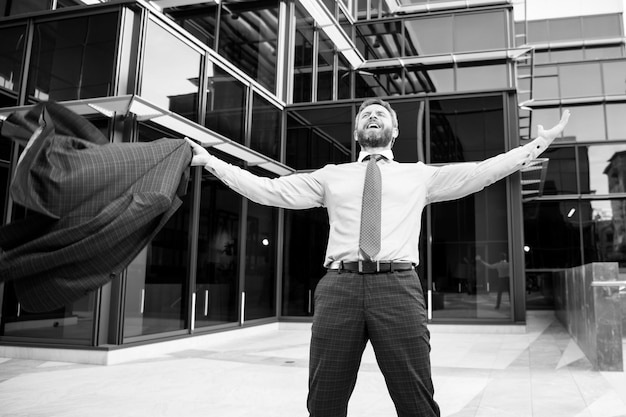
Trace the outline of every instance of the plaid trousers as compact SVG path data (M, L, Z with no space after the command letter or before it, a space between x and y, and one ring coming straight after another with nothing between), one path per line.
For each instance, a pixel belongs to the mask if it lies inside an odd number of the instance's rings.
M329 271L319 283L315 292L315 307L310 350L309 392L307 406L311 417L346 417L349 399L354 389L361 360L367 341L371 343L399 417L440 417L439 408L433 397L434 390L431 378L429 332L426 326L425 302L419 279L414 270L381 274L364 274Z

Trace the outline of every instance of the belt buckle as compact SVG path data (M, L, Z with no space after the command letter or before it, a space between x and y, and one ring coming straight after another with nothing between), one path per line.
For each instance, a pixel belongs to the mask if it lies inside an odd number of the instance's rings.
M358 273L363 274L372 273L376 273L380 272L380 263L377 259L377 261L373 261L359 260L358 263Z

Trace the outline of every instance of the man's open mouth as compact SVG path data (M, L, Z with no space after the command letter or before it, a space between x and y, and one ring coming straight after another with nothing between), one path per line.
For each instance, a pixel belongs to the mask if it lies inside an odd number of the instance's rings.
M375 123L372 122L372 123L367 124L366 128L368 129L372 128L376 128L376 129L380 128L379 124Z

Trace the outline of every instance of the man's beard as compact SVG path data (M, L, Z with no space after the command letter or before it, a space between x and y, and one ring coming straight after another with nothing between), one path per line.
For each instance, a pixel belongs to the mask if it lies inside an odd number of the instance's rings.
M376 148L386 147L391 143L392 137L392 133L390 129L384 129L376 131L362 129L357 132L358 141L361 147Z

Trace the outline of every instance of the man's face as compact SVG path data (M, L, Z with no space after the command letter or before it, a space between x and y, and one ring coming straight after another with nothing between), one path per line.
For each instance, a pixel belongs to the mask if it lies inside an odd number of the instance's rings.
M397 129L393 127L393 120L389 111L384 107L378 104L372 104L363 109L356 122L356 139L362 147L376 148L387 147L397 135Z

